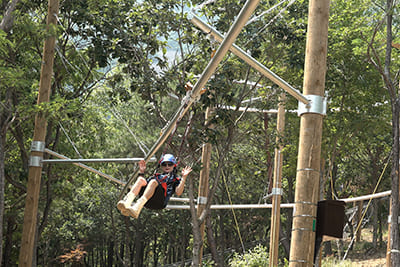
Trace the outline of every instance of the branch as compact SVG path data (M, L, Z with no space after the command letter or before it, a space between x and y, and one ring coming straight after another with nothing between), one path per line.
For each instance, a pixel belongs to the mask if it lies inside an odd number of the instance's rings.
M2 30L7 33L10 32L11 29L13 25L13 19L12 12L14 11L19 0L12 0L8 7L0 24L0 30Z
M372 36L370 42L368 42L367 54L367 58L370 63L376 68L381 75L392 99L395 99L396 95L396 92L393 87L389 77L386 74L385 69L382 68L382 63L379 57L377 50L373 47L373 43L377 34L379 29L383 24L385 20L385 18L383 18L378 24L375 28ZM363 39L366 40L365 36ZM372 57L371 55L372 52Z

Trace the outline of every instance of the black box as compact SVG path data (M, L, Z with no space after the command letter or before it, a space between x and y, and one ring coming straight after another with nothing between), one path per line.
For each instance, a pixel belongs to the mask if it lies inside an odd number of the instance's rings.
M324 200L318 202L317 215L316 231L316 235L320 237L324 236L336 238L342 238L343 236L344 221L345 215L345 202L336 200Z

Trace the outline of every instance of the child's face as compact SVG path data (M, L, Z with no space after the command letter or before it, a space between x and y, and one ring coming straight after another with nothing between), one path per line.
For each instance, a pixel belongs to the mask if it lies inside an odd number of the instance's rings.
M163 162L162 164L161 162L161 167L163 171L164 172L168 172L168 173L172 171L174 167L174 163L170 162Z

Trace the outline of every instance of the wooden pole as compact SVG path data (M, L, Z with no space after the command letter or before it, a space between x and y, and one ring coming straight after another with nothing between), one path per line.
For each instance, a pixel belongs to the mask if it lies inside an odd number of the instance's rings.
M202 152L202 168L200 172L199 188L198 193L198 198L197 217L200 217L206 206L208 196L209 188L209 183L210 161L211 157L212 147L211 143L207 143L203 145ZM212 108L207 108L205 116L206 125L208 123L212 113ZM205 220L200 226L200 231L202 242L204 239ZM202 259L203 250L203 246L201 246L199 254L199 263ZM209 128L213 128L210 125Z
M33 262L33 254L35 250L35 242L37 223L41 176L42 169L39 158L43 158L44 146L46 131L47 121L43 113L39 112L36 116L35 123L33 141L39 144L43 149L32 150L28 176L27 192L24 215L22 238L19 257L19 266L32 266ZM37 101L38 105L45 102L49 102L51 91L51 84L53 71L54 53L56 38L56 31L57 17L59 9L59 0L50 0L48 4L47 30L48 36L44 43L40 82L39 93Z
M293 218L291 244L289 264L290 267L299 266L313 266L317 204L319 197L320 161L323 114L306 112L301 115L300 124L300 131L298 157L295 196L295 206L293 214ZM327 43L330 0L311 0L309 4L309 11L304 78L304 95L324 96L326 67Z
M271 223L270 240L269 263L269 267L278 266L278 253L279 243L280 221L280 209L282 190L282 167L283 157L282 153L283 147L281 139L284 133L285 119L285 92L280 95L278 110L277 125L277 135L276 140L277 144L277 148L275 148L275 158L274 175L272 193L273 194L272 199Z

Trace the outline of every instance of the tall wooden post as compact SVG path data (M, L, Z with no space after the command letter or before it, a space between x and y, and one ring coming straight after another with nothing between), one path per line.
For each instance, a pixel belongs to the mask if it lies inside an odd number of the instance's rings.
M212 147L211 143L207 143L203 145L202 152L202 170L200 171L200 175L198 195L197 218L201 215L205 208L207 201L208 194L209 188L209 183L210 161L211 157ZM208 123L212 113L212 109L207 107L205 118L206 123ZM201 239L204 240L205 221L201 224L200 229ZM199 254L199 262L201 262L203 251L203 247L202 245ZM210 125L209 128L213 128Z
M281 138L284 134L285 118L285 93L282 93L279 99L278 113L277 120L277 136L276 138L277 146L275 149L275 158L274 175L272 193L272 200L271 223L270 240L269 263L269 267L278 266L278 253L279 243L280 221L280 209L282 190L282 167L283 157L282 153L283 147Z
M41 176L42 168L40 160L43 158L47 121L43 113L37 113L35 120L34 134L28 176L27 192L24 215L24 219L22 237L19 258L19 266L32 266L33 262L33 255L35 248L35 240L37 225L37 218L40 189ZM40 82L39 93L37 101L38 105L45 102L49 102L51 91L51 85L53 70L54 52L56 37L56 31L57 17L59 9L59 0L50 0L48 4L47 30L49 34L44 43Z
M292 233L289 266L313 266L317 204L319 196L320 162L322 131L323 114L316 112L305 112L301 114L298 157L295 194L295 205L293 215ZM310 0L309 7L308 30L307 35L303 94L307 97L314 100L310 103L312 111L318 102L319 97L323 97L324 93L326 66L327 44L329 13L330 0Z

